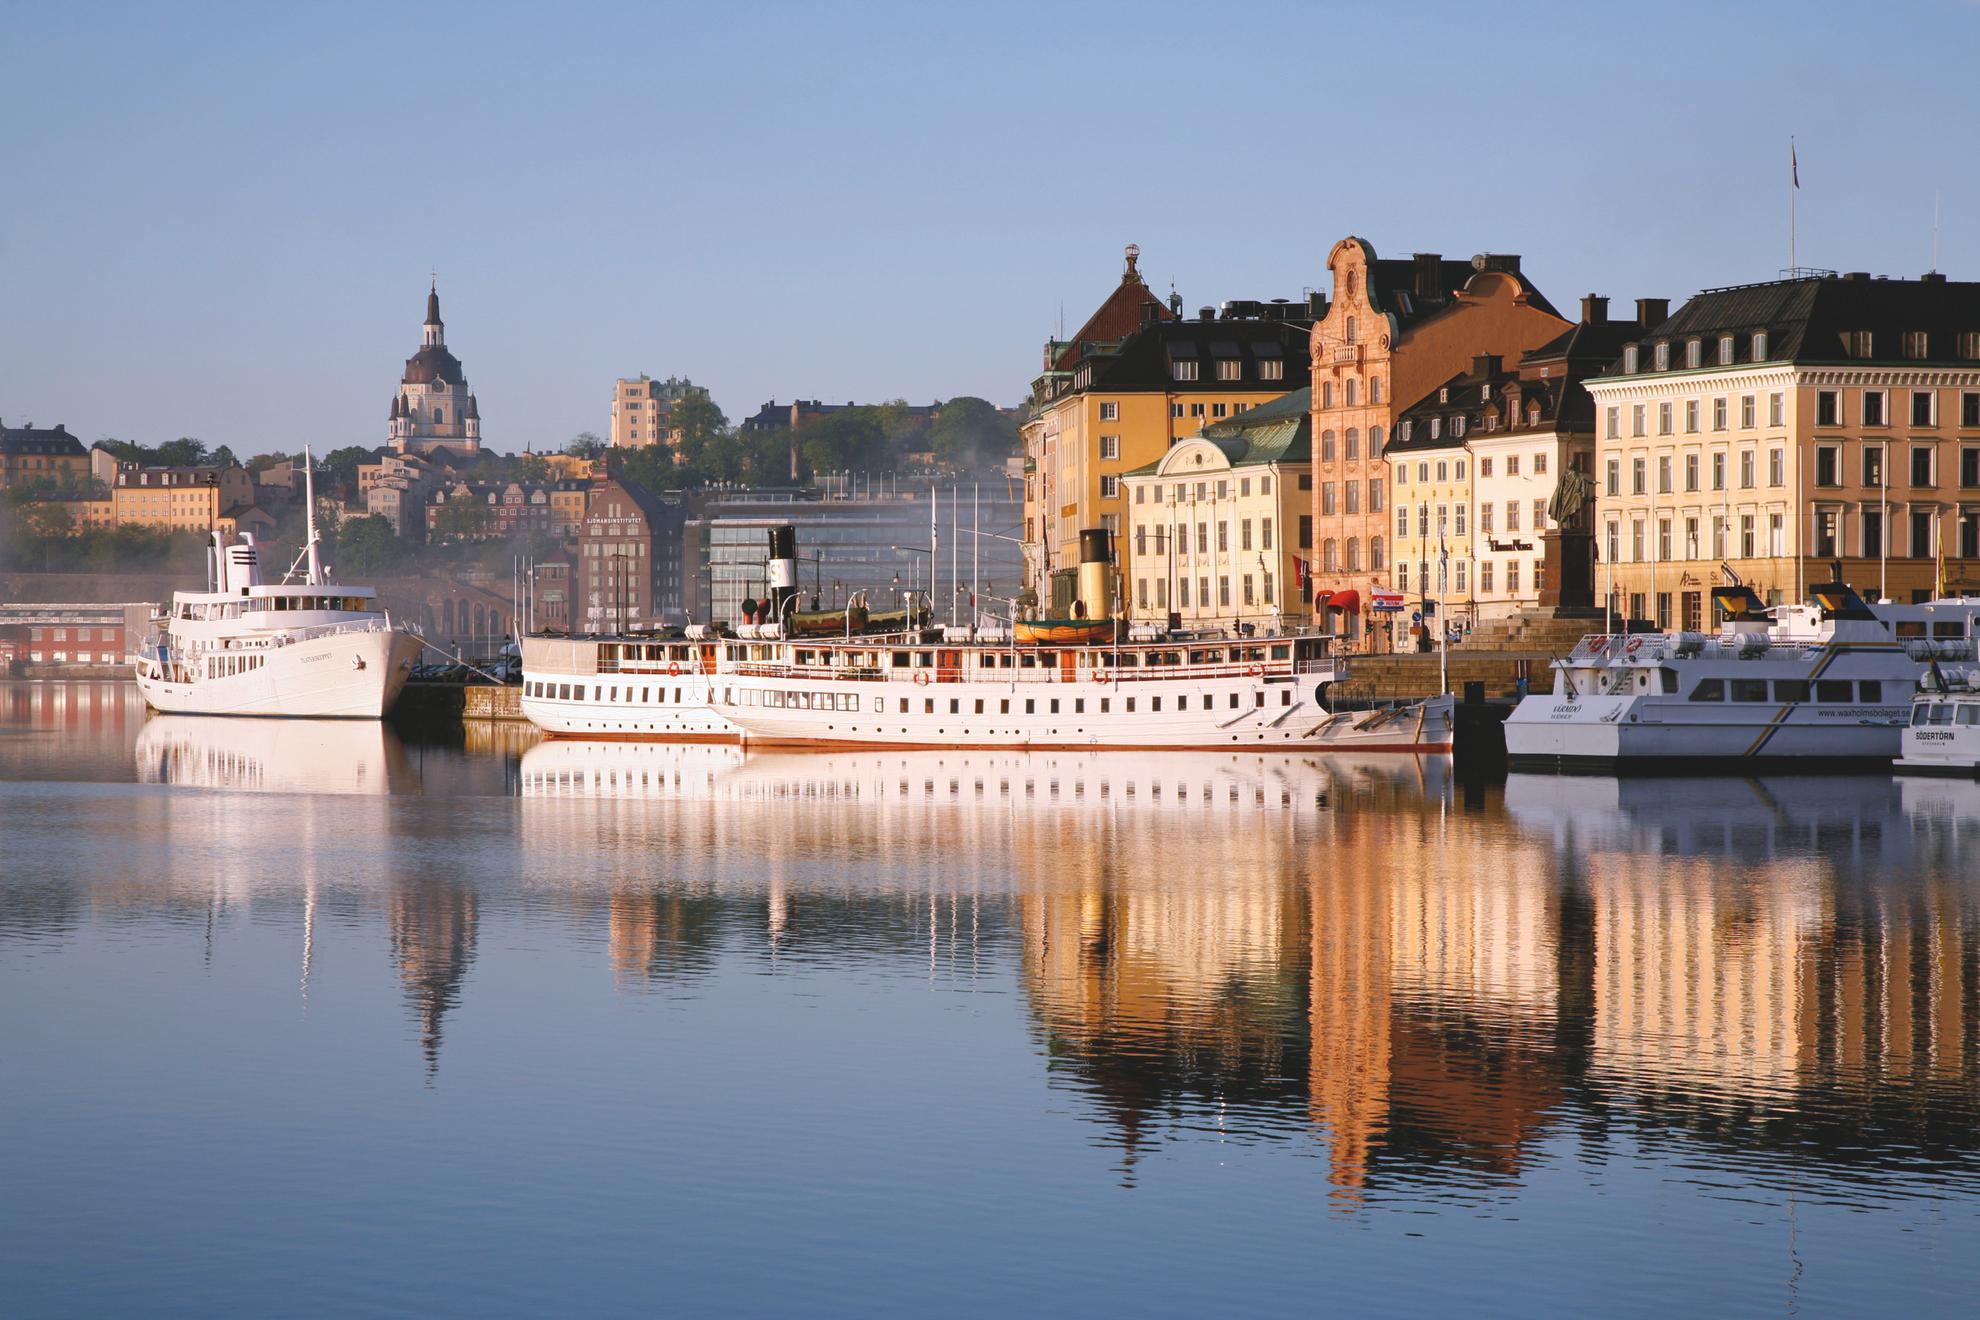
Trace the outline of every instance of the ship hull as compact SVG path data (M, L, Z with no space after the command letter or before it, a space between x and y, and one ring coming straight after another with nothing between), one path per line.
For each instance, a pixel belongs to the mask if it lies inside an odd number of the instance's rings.
M525 717L551 737L631 741L736 742L740 730L710 706L710 682L700 675L574 674L525 669L521 708Z
M1863 706L1829 710L1810 704L1787 707L1762 702L1743 707L1648 702L1638 698L1594 698L1570 702L1556 695L1526 697L1504 724L1509 769L1516 771L1611 774L1743 773L1835 773L1888 768L1898 752L1905 707Z
M406 630L382 629L331 633L297 640L294 644L252 653L259 662L251 671L175 682L167 670L140 655L135 666L136 684L150 707L162 713L279 718L381 719L396 703L424 647L422 639Z

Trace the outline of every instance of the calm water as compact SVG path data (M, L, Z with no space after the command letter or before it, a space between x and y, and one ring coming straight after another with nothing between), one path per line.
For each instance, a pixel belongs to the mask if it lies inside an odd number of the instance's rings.
M8 1315L336 1311L798 1314L1599 1314L1973 1315L1980 1292L1980 785L1854 779L1635 783L1527 778L1455 788L1438 762L1147 755L750 755L725 748L494 742L421 747L379 728L152 718L126 686L0 684L0 1288Z

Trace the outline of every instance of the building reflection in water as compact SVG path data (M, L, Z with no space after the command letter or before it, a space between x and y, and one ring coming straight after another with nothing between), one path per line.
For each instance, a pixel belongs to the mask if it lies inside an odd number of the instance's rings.
M444 1015L459 1003L463 984L475 951L479 908L473 888L447 879L421 877L396 883L385 904L391 953L419 1034L429 1076L437 1072Z

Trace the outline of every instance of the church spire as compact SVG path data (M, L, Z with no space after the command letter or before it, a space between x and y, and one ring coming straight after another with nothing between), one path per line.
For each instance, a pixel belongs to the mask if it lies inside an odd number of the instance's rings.
M425 346L444 346L444 326L440 315L436 275L430 287L424 326L423 342Z

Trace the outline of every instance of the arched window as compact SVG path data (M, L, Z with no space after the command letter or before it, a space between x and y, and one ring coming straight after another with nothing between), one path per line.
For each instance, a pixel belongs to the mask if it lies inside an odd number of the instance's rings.
M1346 561L1346 569L1350 572L1359 571L1361 566L1360 559L1360 539L1351 537L1347 540Z
M433 411L433 420L436 425L444 423L444 408L435 404Z
M1323 550L1322 559L1323 569L1328 572L1337 572L1339 567L1338 560L1338 542L1332 538L1328 538L1323 543Z
M1331 430L1323 430L1321 441L1321 461L1326 462L1334 462L1336 455L1336 434Z
M1348 460L1357 460L1360 456L1360 436L1358 428L1349 427L1344 434L1344 457Z
M1383 537L1377 536L1370 539L1369 558L1369 566L1372 571L1381 571L1385 568L1384 547Z
M1368 429L1368 451L1371 458L1380 457L1383 447L1383 429L1379 426L1374 426Z
M1356 318L1350 314L1345 320L1345 343L1350 346L1357 343L1357 325Z
M1370 403L1379 405L1382 401L1382 380L1378 377L1370 379Z
M1332 381L1323 381L1321 388L1321 408L1332 408L1334 404L1334 395Z
M1351 378L1345 382L1345 404L1349 407L1357 406L1358 401L1358 383L1355 379Z

